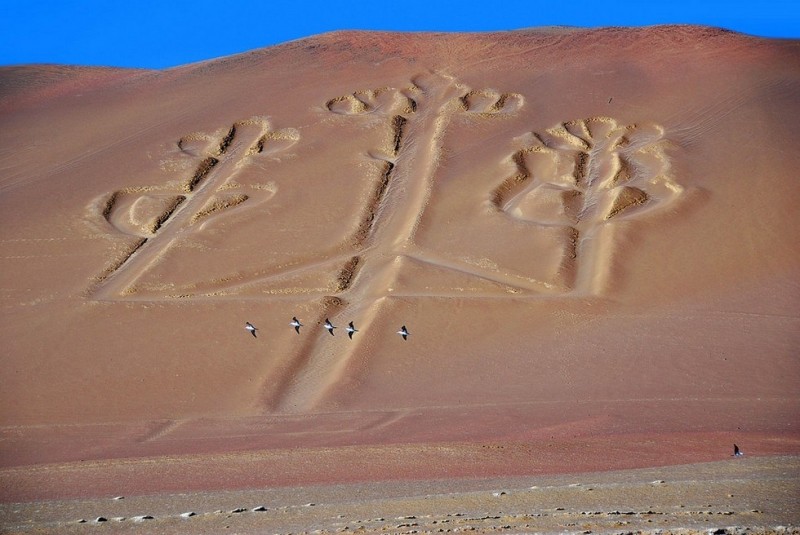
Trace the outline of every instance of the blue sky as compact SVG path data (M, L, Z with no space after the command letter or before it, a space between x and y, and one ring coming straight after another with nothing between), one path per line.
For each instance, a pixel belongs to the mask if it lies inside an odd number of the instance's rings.
M719 26L749 34L770 37L800 38L800 2L796 0L729 1L713 0L641 0L636 2L599 0L544 1L480 0L473 3L424 0L382 2L377 0L311 2L299 0L248 0L203 0L115 1L0 0L0 65L50 63L155 68L164 68L246 51L337 29L416 31L477 31L506 30L549 25L566 25L584 27L611 26L634 26L671 23L689 23Z

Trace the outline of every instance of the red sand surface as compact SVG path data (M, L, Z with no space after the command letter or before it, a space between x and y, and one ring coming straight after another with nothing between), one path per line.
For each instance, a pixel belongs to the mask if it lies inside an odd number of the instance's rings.
M727 458L735 441L753 455L800 454L800 182L800 42L754 38L707 28L669 26L640 29L536 30L487 34L410 34L337 32L235 56L157 72L35 66L0 69L0 356L4 378L0 397L0 501L106 495L124 483L126 494L363 481L562 473L690 463ZM327 317L338 327L333 338L321 327ZM344 329L350 320L360 330L349 340ZM412 333L405 342L395 333L403 324ZM297 334L289 324L294 315L305 324ZM243 328L247 320L259 328L256 339Z

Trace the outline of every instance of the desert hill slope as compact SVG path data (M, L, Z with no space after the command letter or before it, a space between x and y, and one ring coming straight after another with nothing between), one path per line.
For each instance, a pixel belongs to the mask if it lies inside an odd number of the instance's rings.
M135 456L370 444L553 440L579 459L596 444L629 443L614 462L589 454L581 468L643 466L655 462L661 442L680 446L656 462L706 461L725 455L734 439L758 453L797 453L800 442L800 278L800 150L800 42L749 37L710 28L665 26L637 29L556 29L480 34L412 34L336 32L235 56L156 72L36 66L0 69L0 335L5 383L0 391L0 460L5 466ZM289 324L294 315L304 324L298 334ZM332 337L322 326L326 318L337 326ZM243 328L247 320L259 329L255 338ZM344 329L351 320L358 330L350 339ZM395 333L404 324L410 333L407 341Z

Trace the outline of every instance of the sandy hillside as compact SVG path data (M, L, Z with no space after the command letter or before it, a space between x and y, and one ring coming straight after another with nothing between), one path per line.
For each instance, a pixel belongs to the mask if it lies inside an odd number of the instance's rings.
M800 455L800 150L800 41L759 39L709 28L668 26L639 29L549 29L486 34L409 34L338 32L161 72L46 66L0 68L0 359L0 473L2 502L390 480L522 476L686 464L728 459L735 441L751 456Z

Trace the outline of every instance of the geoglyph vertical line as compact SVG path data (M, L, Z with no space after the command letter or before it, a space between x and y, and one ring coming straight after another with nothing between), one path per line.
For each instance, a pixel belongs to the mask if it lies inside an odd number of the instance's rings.
M415 234L431 193L446 129L453 114L463 112L494 114L500 109L515 110L522 103L520 95L470 91L448 76L436 73L427 73L413 78L411 87L401 91L387 89L359 92L330 100L327 104L328 111L355 116L376 111L375 100L393 98L395 103L405 103L405 110L387 118L392 136L387 153L380 157L387 162L367 214L358 232L356 242L364 251L359 272L338 296L347 304L333 319L341 325L357 315L360 329L367 331L379 314L379 303L385 299L398 277L401 264L398 260L412 249ZM343 381L356 372L354 359L361 346L362 337L356 337L345 352L334 361L324 359L325 353L317 350L306 359L307 363L277 406L277 410L307 410L315 406ZM383 106L387 112L397 107ZM369 276L361 276L367 270Z

